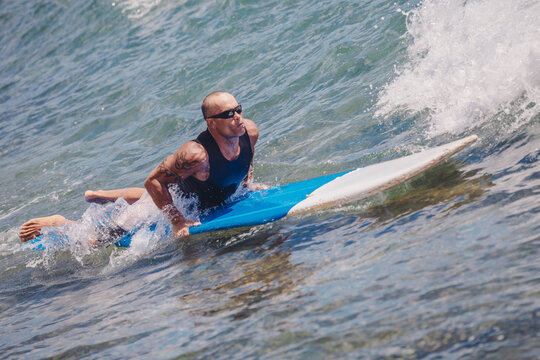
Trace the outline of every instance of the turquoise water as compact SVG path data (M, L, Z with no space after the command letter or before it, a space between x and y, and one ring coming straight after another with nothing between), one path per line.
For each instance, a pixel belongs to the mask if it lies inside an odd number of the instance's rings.
M0 206L0 351L1 358L250 358L476 358L538 358L540 331L540 206L540 3L526 0L390 2L316 1L61 1L0 1L0 184L3 196ZM475 133L481 140L458 156L400 187L361 202L256 227L193 236L186 241L141 236L130 249L89 247L84 241L85 226L101 210L84 202L84 190L138 186L162 159L204 129L199 107L204 96L215 89L232 92L261 130L255 156L255 179L274 186L387 160ZM81 243L68 249L31 251L18 241L18 227L29 218L57 213L83 221L73 227Z

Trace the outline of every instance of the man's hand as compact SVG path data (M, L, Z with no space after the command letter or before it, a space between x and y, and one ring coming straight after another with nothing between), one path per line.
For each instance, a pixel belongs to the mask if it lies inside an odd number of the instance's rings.
M193 226L197 226L201 225L201 222L196 222L184 220L172 224L173 226L173 235L179 238L189 236L189 228Z
M247 188L253 191L264 190L268 189L271 187L267 185L262 183L256 183L252 182L246 184Z

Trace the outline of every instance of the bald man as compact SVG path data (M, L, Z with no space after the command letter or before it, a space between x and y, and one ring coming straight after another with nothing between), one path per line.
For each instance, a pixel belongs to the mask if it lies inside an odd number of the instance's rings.
M258 129L253 121L243 118L242 107L231 94L219 91L210 94L204 99L201 108L207 127L197 138L184 144L174 153L166 158L153 170L145 181L145 189L137 188L103 191L87 191L84 198L90 202L99 202L114 201L122 196L130 205L139 200L146 190L157 207L163 211L171 223L174 234L179 237L189 235L189 227L199 224L188 221L174 205L169 186L176 183L185 197L197 197L201 209L207 209L222 205L238 188L242 184L253 190L264 189L266 185L252 183L251 178L254 147L259 135ZM49 217L33 219L23 224L19 235L22 241L27 241L39 235L42 227L61 225L69 221L60 215L54 215ZM131 229L123 229L127 232Z
M198 136L196 140L189 141L160 163L150 174L145 182L145 187L155 203L170 219L174 233L178 236L188 235L188 228L194 224L187 221L173 204L168 185L175 183L179 186L183 193L197 197L202 208L211 208L223 204L237 189L241 183L249 183L251 179L251 168L255 144L259 134L258 129L253 121L243 118L241 106L231 94L224 92L215 92L208 95L204 100L201 107L202 112L208 128Z

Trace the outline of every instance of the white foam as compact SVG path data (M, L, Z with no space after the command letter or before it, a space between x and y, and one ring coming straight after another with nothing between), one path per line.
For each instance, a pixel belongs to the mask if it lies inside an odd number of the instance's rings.
M142 18L154 8L158 6L161 2L161 0L119 0L115 1L111 1L111 6L117 6L122 9L122 13L126 14L128 18L133 19Z
M95 240L109 240L111 243L119 239L113 237L106 239L107 229L120 227L127 231L138 228L139 229L132 237L130 247L126 249L116 249L109 255L109 262L103 271L114 271L120 267L128 265L152 252L166 240L170 231L169 222L155 204L149 194L145 192L138 201L130 205L122 198L104 205L90 204L87 209L79 220L59 226L47 227L42 229L43 238L42 242L46 244L44 250L36 253L38 255L27 262L28 267L44 266L49 269L56 264L59 250L63 252L68 251L76 262L83 266L87 263L94 263L97 259L101 259L100 254L105 251L103 246L95 246ZM176 186L171 186L171 193L175 205L189 221L199 221L200 214L197 210L197 200L182 197ZM20 243L17 234L18 229L13 228L7 233L0 234L1 239L0 254L12 254L35 246L28 243ZM155 229L151 232L148 227L155 224Z
M149 195L145 193L140 200L131 205L121 198L115 202L104 205L90 204L80 219L74 222L54 227L46 227L42 229L44 242L48 244L38 259L32 259L28 266L44 265L48 266L54 261L56 252L60 249L68 249L77 262L84 265L86 259L90 259L97 252L102 251L102 247L94 245L94 241L108 235L106 229L120 227L128 231L141 226L157 223L158 225L154 233L142 230L133 237L132 245L133 249L123 257L137 259L140 255L152 251L159 242L156 236L165 233L165 223L162 213L155 205ZM111 265L120 262L115 259L111 256ZM118 239L110 238L111 243Z
M379 97L377 116L386 116L400 110L415 114L428 110L429 134L460 133L466 129L481 125L500 112L514 115L513 121L519 122L528 121L540 111L540 28L540 2L528 0L479 0L465 1L434 0L423 2L417 9L408 13L407 22L408 33L411 43L408 47L409 61L397 73L397 77L383 89Z

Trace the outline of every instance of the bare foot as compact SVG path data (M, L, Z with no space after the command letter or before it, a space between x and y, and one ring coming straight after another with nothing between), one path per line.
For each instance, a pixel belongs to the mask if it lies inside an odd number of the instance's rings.
M32 219L24 223L21 227L19 235L21 241L25 242L34 238L40 235L42 227L53 226L58 226L64 224L69 221L61 215L54 215L52 216Z
M102 190L92 191L93 190L89 190L85 192L85 199L87 202L101 204L105 204L105 203L113 201L113 200L103 197L102 192Z

